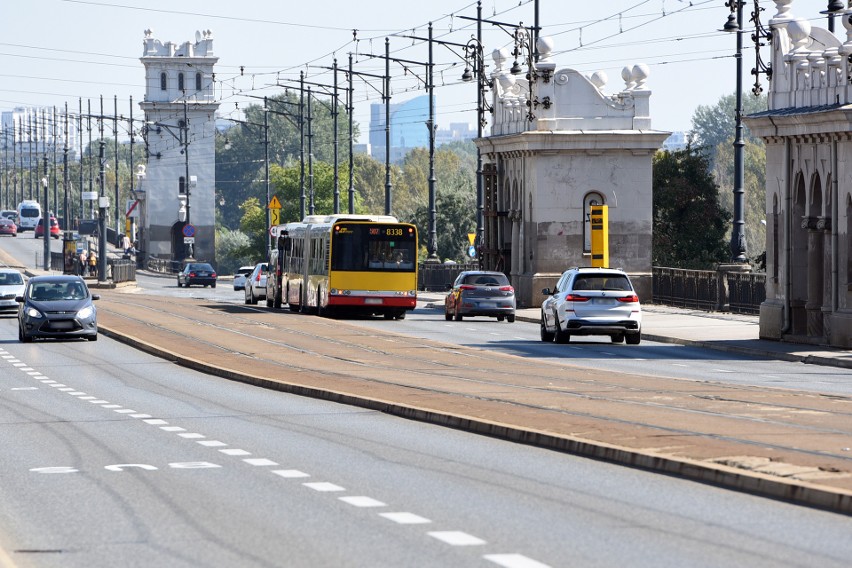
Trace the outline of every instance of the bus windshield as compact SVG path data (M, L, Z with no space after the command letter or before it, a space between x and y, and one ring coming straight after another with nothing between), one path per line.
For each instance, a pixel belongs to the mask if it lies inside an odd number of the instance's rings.
M415 272L417 253L416 232L413 226L396 224L375 224L341 223L335 226L332 234L331 251L331 269L342 271L390 271Z

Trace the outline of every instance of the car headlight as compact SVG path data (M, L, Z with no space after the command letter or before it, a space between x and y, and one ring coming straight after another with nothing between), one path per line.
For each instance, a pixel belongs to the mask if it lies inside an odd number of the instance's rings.
M92 316L94 312L94 306L87 306L77 312L77 317L82 319L86 319Z
M43 316L40 311L32 307L27 307L24 312L28 317L35 318L43 318Z

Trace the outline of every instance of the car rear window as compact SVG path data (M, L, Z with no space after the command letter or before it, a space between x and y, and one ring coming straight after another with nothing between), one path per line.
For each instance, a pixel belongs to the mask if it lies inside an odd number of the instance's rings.
M473 274L466 276L463 283L470 285L492 286L499 285L508 285L509 283L507 277L502 274Z
M628 278L623 275L599 274L588 274L576 277L573 284L573 289L578 291L585 290L591 291L595 290L610 291L631 291L632 289Z

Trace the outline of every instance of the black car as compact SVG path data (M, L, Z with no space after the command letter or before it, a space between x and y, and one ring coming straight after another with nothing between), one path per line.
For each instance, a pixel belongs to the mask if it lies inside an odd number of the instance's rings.
M210 286L216 288L217 275L214 268L208 263L191 262L186 264L183 270L178 273L177 278L177 287L196 285Z
M18 311L19 341L26 343L31 342L35 338L84 338L95 342L98 336L97 315L93 300L98 300L100 296L91 294L83 279L75 275L51 275L30 278L22 295L15 298L20 303Z

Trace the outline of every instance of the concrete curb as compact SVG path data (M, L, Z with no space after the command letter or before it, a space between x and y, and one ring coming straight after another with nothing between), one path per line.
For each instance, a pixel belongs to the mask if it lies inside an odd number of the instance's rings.
M184 356L101 325L99 331L106 336L153 355L197 371L227 379L287 393L359 407L426 423L443 426L514 442L632 467L656 473L662 473L738 491L852 516L852 493L800 481L790 480L718 464L667 456L570 436L560 436L537 430L523 428L513 425L435 411L431 409L404 405L391 401L376 399L262 377L235 370L218 368L196 359Z

